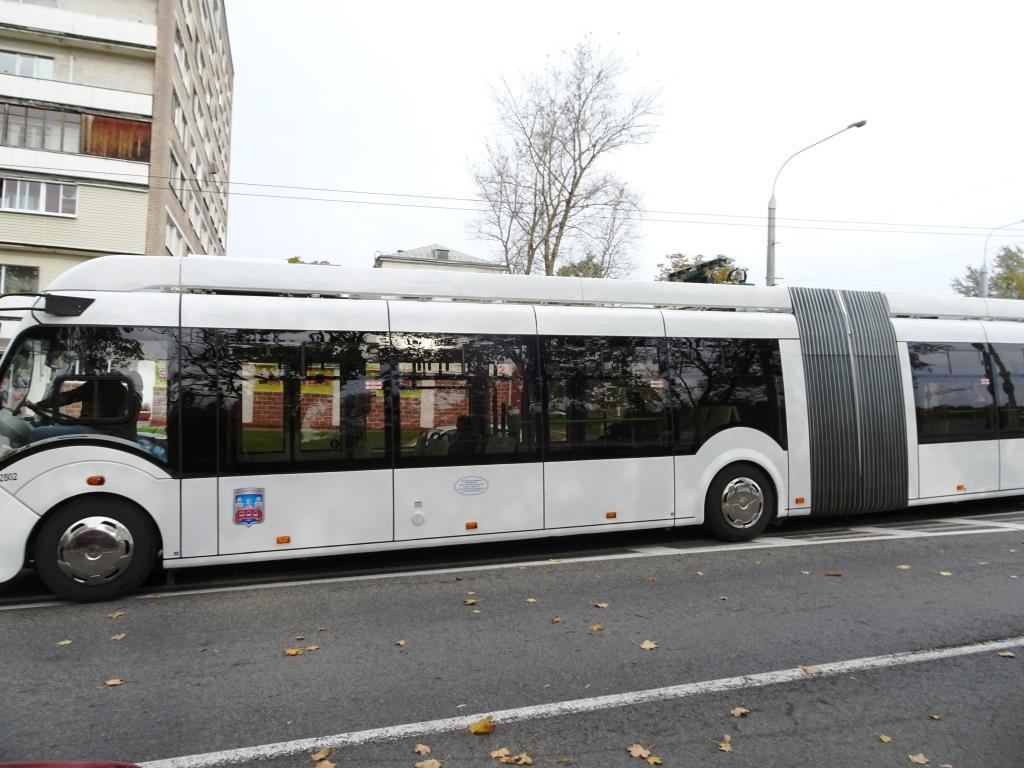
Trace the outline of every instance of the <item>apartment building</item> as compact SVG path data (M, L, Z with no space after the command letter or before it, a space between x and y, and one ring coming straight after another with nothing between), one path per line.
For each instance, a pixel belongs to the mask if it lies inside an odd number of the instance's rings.
M224 254L226 240L233 67L223 0L0 0L0 292L39 290L61 272L83 260L104 254Z

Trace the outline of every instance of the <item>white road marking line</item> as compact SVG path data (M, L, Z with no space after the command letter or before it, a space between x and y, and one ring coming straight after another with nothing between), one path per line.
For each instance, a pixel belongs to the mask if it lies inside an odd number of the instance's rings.
M132 600L149 600L248 591L334 584L338 583L397 578L454 575L482 571L533 568L537 567L653 557L709 554L714 553L851 543L983 534L1007 533L1011 529L981 526L968 530L938 531L901 531L896 536L888 529L882 529L885 533L859 537L839 536L831 538L802 539L797 536L761 539L756 541L680 548L653 545L649 548L639 546L625 553L576 557L550 558L528 561L366 574L219 587L200 588L150 593L131 596ZM63 601L52 601L0 606L0 612L73 605Z
M903 529L867 526L863 526L855 529L884 536L886 538L909 538L908 534L909 532Z
M1024 531L1024 523L1018 523L984 520L974 520L970 518L948 518L946 520L960 524L975 526L985 526L994 527L1011 530Z
M254 764L258 761L315 751L324 747L336 748L419 737L464 729L488 713L499 724L567 716L728 691L759 688L798 681L808 681L870 670L970 656L1024 646L1024 635L1004 639L946 648L897 653L820 664L821 673L809 674L799 668L778 670L762 673L565 701L385 727L158 760L141 763L142 768L215 768L229 765Z

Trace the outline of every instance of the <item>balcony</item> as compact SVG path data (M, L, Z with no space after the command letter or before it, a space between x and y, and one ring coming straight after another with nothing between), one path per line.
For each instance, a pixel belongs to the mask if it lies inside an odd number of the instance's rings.
M152 117L152 95L71 83L6 74L0 74L0 93L7 97L83 108L85 111L94 110ZM0 7L8 4L0 2Z
M40 173L117 182L142 186L148 186L149 163L145 163L87 155L18 147L0 146L0 169Z
M79 40L118 45L141 49L155 49L157 41L157 29L155 24L87 14L38 5L0 0L0 27L6 27L34 31L46 34L75 38Z

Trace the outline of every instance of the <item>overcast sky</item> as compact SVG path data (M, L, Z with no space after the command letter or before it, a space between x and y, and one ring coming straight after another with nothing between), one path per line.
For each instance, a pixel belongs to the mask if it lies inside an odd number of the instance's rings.
M617 156L613 166L640 195L645 209L683 212L639 224L637 278L653 278L655 266L667 252L727 254L749 269L751 281L764 282L766 208L774 174L789 154L859 119L869 122L795 158L778 180L777 272L784 284L944 293L968 263L979 265L988 228L1024 218L1024 109L1021 55L1024 2L994 2L672 2L337 2L320 0L227 0L235 73L231 181L354 192L308 191L239 185L230 199L228 254L272 258L296 255L351 266L372 266L373 254L437 243L488 258L490 245L471 236L472 212L252 196L296 196L467 208L474 203L358 194L354 191L473 198L470 168L496 124L489 88L500 77L536 70L585 37L621 55L630 65L630 85L658 90L660 113L653 141ZM990 256L1002 245L1024 243L1024 225L992 236Z

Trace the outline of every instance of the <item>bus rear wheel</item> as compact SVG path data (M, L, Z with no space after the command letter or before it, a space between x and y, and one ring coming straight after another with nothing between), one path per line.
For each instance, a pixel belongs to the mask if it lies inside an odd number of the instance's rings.
M775 507L775 496L772 484L766 473L754 464L743 462L727 466L718 473L709 486L705 502L705 526L715 537L729 541L745 541L755 538L766 529L772 518Z
M46 587L59 596L75 602L93 602L116 599L134 591L150 575L156 559L158 539L154 524L145 512L126 501L115 497L96 495L77 499L56 510L45 519L35 540L33 551L36 571Z

